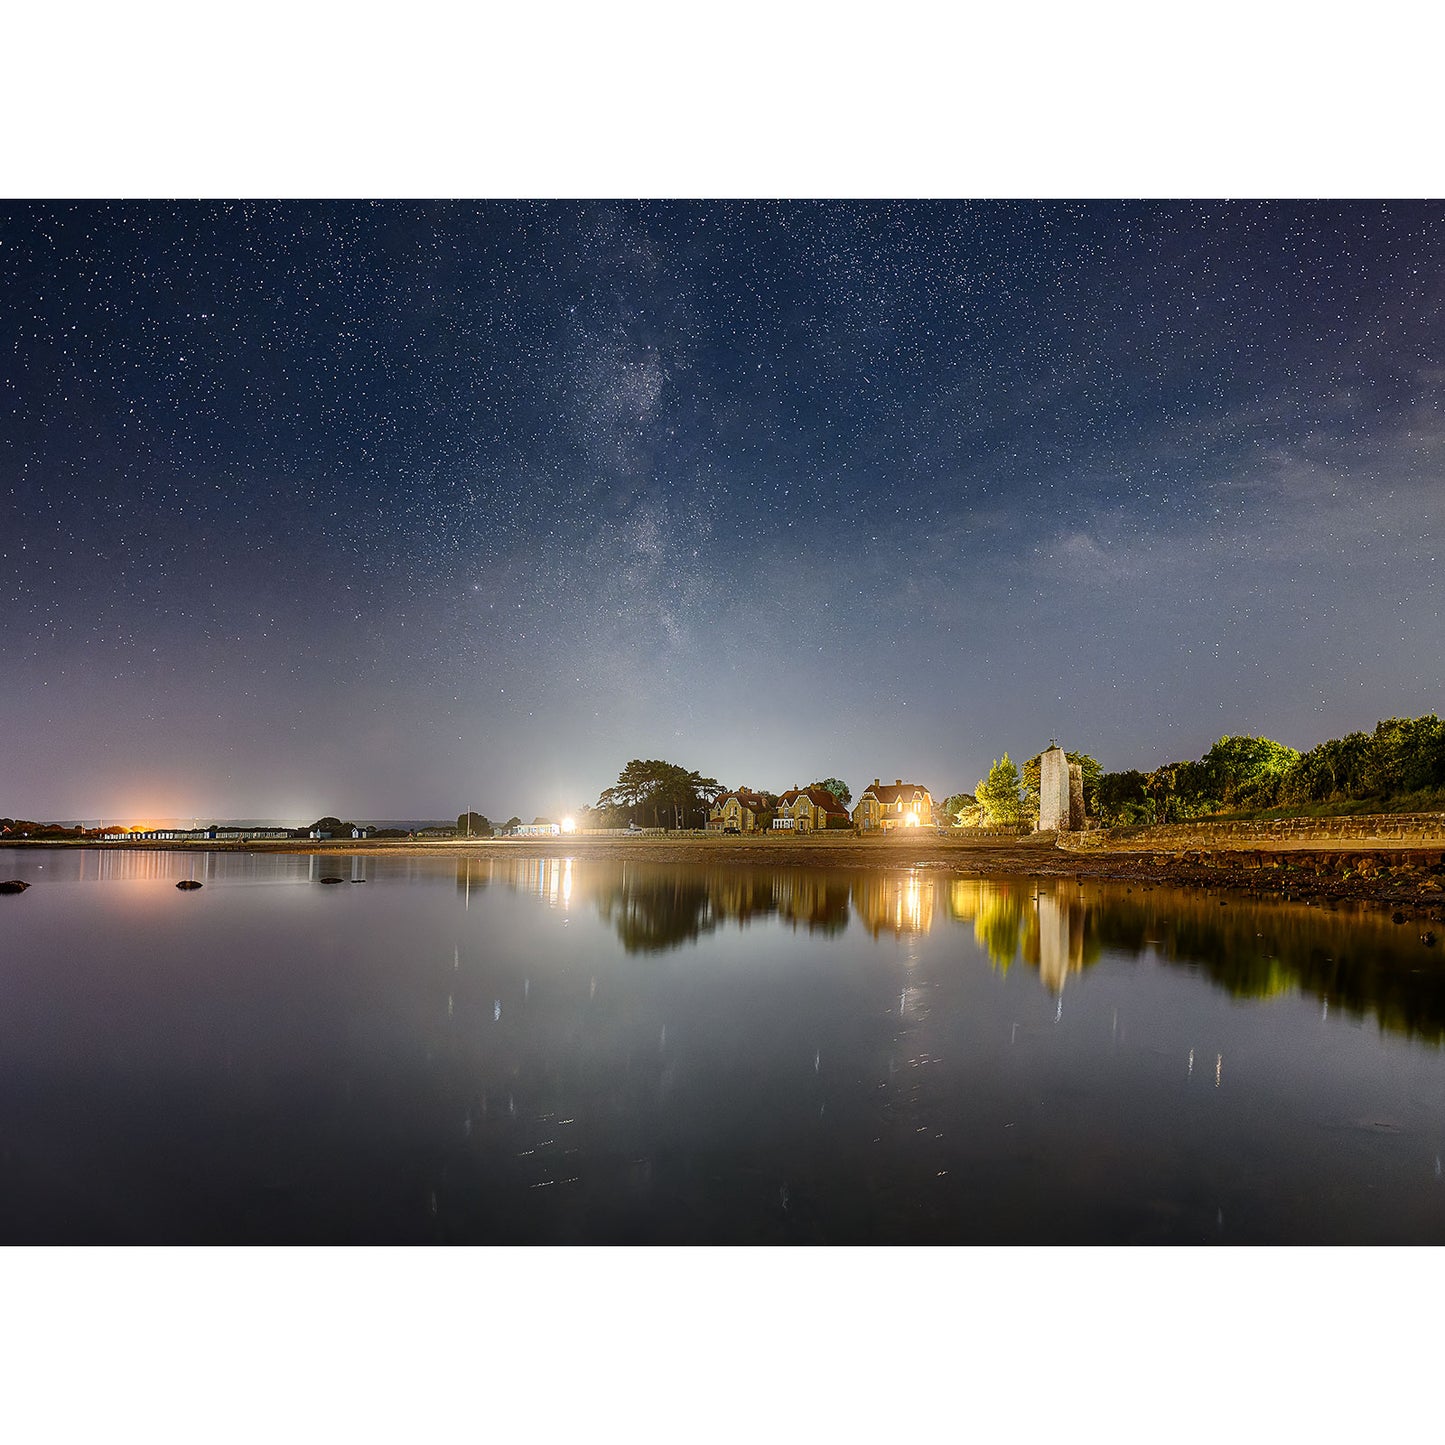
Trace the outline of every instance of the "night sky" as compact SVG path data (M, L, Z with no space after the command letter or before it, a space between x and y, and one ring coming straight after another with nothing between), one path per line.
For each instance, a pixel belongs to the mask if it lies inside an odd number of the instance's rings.
M876 776L968 791L1005 749L1021 760L1056 739L1117 769L1199 756L1221 733L1261 733L1303 749L1385 717L1441 710L1445 535L1445 207L1394 203L107 203L0 202L0 814L46 818L384 818L560 815L596 798L630 757L663 757L731 784L778 790L834 774L859 791Z

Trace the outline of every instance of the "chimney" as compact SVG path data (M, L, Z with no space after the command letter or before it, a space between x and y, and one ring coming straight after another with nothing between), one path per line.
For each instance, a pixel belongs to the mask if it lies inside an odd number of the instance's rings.
M902 787L902 779L898 777L895 781L895 787Z
M880 780L876 776L873 781L872 788L877 789L880 785Z

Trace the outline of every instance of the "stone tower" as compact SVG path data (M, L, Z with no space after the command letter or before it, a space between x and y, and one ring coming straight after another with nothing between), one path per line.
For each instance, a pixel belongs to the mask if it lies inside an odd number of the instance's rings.
M1081 764L1069 763L1069 819L1068 826L1071 831L1083 831L1085 827L1085 812L1083 782Z
M1070 788L1069 765L1064 750L1052 742L1050 747L1042 753L1040 760L1040 801L1039 830L1044 831L1067 831L1070 824Z

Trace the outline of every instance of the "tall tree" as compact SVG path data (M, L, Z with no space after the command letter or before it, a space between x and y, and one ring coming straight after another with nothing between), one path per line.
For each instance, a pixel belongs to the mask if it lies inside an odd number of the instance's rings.
M840 779L835 777L824 779L809 786L823 788L832 794L839 804L846 807L851 801L851 792L846 784Z
M599 796L597 810L607 817L609 827L629 822L647 823L655 827L681 828L705 825L707 813L712 800L720 790L717 780L665 761L632 759L622 770L616 783Z
M1022 819L1022 802L1019 771L1006 751L1000 760L995 760L986 779L980 781L976 787L977 800L984 806L989 825L1017 824Z

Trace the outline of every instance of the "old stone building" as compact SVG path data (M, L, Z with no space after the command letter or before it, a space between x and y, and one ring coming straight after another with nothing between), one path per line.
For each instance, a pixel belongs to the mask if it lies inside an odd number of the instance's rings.
M933 826L933 807L930 792L922 785L897 779L893 785L884 785L876 778L860 797L852 815L855 826L865 832L876 831L889 832L912 826Z
M1040 831L1065 831L1069 829L1070 815L1069 765L1065 751L1054 742L1040 755L1040 802L1038 827Z
M749 833L759 830L761 817L768 809L767 800L760 794L743 787L720 795L714 802L710 811L707 826L710 831Z
M796 786L781 795L774 825L798 831L820 831L828 828L830 817L848 821L848 814L830 791L819 787L800 789Z
M1082 765L1069 760L1065 751L1052 741L1050 747L1040 755L1040 801L1038 827L1040 831L1073 832L1083 831L1086 827Z

